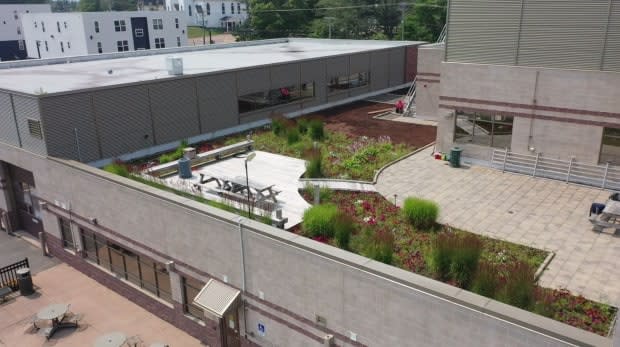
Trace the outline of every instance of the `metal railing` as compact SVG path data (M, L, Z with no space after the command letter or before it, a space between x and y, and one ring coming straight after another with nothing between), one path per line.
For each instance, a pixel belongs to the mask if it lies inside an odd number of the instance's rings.
M447 33L447 25L446 23L443 27L441 32L436 42L437 43L443 43L445 41Z
M0 287L10 287L13 291L17 290L19 286L18 281L18 277L16 271L22 268L29 268L29 264L28 257L22 260L12 264L0 268Z
M545 157L541 154L532 155L515 153L508 150L504 150L494 149L492 153L491 162L492 167L502 170L502 173L506 171L559 180L567 182L581 184L611 190L620 190L620 167L613 166L608 163L605 165L596 165L580 163L575 160L574 157L569 160L562 160Z
M417 78L416 76L412 82L411 86L408 91L406 97L406 105L404 111L404 116L408 116L411 110L411 107L414 103L415 105L416 87Z

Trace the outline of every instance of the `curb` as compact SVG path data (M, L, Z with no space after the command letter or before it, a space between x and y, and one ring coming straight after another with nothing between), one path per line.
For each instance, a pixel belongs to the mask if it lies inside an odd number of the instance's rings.
M372 182L369 183L373 184L376 184L377 182L378 177L384 170L390 166L395 164L401 161L422 151L430 147L435 145L435 141L434 141L430 143L413 151L413 152L407 154L385 165L378 170L375 174Z
M535 273L534 278L535 276L534 281L537 283L539 279L544 271L548 266L555 256L555 252L551 251L548 251L549 253L543 262L539 267Z

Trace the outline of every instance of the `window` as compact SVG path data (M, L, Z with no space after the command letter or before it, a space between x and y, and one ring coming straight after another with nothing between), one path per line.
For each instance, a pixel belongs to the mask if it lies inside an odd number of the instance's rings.
M222 10L222 14L223 14L227 13L225 11L225 5L223 2L221 6Z
M21 51L25 50L24 40L18 40L18 45L19 50L23 50Z
M470 113L457 110L455 119L456 123L454 135L454 142L459 143L470 143L478 145L488 146L500 148L510 148L513 126L514 117L501 115L478 113Z
M67 29L67 22L65 22L67 21L63 22L64 28Z
M191 5L188 6L189 12L189 16L192 16L192 10Z
M171 298L170 277L164 265L144 256L136 254L128 249L88 230L84 229L80 229L80 235L84 250L84 254L87 259L109 270L119 277L130 282L143 289L167 301L172 302Z
M210 15L211 14L210 5L208 2L206 5L207 15Z
M117 46L118 52L128 51L129 49L128 45L128 41L127 40L123 40L121 41L117 41Z
M14 11L14 19L17 20L18 20L19 17L18 16L17 11Z
M67 48L70 49L71 47L70 43L71 42L67 41Z
M348 76L344 76L332 77L328 85L329 92L334 92L340 90L355 88L365 86L369 84L369 72L362 72L360 73L355 73Z
M297 86L293 85L289 86L285 86L267 91L248 94L239 97L238 101L239 111L240 114L266 108L289 103L300 100L314 97L314 82L307 82Z
M42 134L41 123L39 120L29 119L27 119L27 121L29 132L30 135L36 138L41 139L43 138ZM47 41L46 43L46 51L47 49Z
M599 163L604 164L608 162L613 165L620 165L620 129L616 128L604 128L603 133L601 150L600 154Z
M196 13L200 14L204 14L203 13L202 5L195 5L195 7Z
M94 23L94 28L96 33L99 33L100 32L99 23L100 22L96 21Z
M140 38L144 36L144 30L141 28L136 28L134 31L135 36L138 38Z
M153 29L156 30L163 30L163 20L161 19L153 19Z
M38 26L36 20L34 23L34 28L37 28Z
M115 31L117 32L126 31L126 25L125 20L116 20L114 21Z
M197 296L201 289L204 287L205 283L196 280L188 277L182 277L183 299L183 308L184 312L193 317L202 320L205 318L203 310L198 306L193 303L193 299Z
M155 38L155 48L165 48L164 38Z
M45 25L44 21L43 23L42 21L41 24L42 32L46 32Z
M76 249L72 231L71 230L71 225L70 221L64 218L60 217L59 218L59 226L61 234L61 238L62 242L64 248L72 249Z
M233 4L231 1L231 14L234 14L235 12L234 2Z
M16 190L15 199L18 210L28 213L30 215L34 215L33 200L31 191L34 187L27 183L18 181L14 183Z
M17 35L21 35L21 28L19 27L17 27Z
M45 50L48 51L49 51L48 43L49 42L45 41Z
M237 3L237 13L240 14L241 12L241 10L240 3Z
M60 42L61 53L62 51L64 54L64 46L63 42Z
M177 28L178 30L179 26L179 19L177 18L175 18L175 28Z
M179 11L179 4L174 4L174 7L176 11Z
M181 38L179 37L177 37L177 47L181 47Z
M57 21L57 30L60 34L61 30L60 23Z
M103 53L102 44L101 42L97 42L97 45L98 53Z

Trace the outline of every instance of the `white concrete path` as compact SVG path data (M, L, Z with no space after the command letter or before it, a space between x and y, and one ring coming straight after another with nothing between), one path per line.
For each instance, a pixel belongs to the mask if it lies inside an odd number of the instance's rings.
M620 237L605 233L593 232L587 217L590 205L593 201L604 202L609 195L609 191L569 184L563 182L501 172L493 169L475 166L459 169L451 168L444 162L432 159L430 147L389 167L379 176L376 187L380 193L391 200L396 193L400 205L406 196L415 196L435 201L441 206L440 221L472 232L535 247L554 251L556 255L539 281L543 286L568 289L574 293L581 294L590 299L620 306Z
M334 190L357 191L368 192L376 192L376 188L372 183L368 183L351 181L324 179L305 179L299 181L299 189L303 189L309 184L313 186L318 184L321 188L322 187L328 188Z

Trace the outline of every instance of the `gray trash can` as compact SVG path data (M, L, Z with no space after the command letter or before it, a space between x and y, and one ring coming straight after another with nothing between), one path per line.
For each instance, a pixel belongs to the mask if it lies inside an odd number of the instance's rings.
M453 147L450 151L450 156L449 160L451 168L452 167L459 168L460 166L461 153L464 149L457 147Z
M22 268L15 271L17 275L20 293L21 295L26 296L30 295L34 293L33 283L31 275L29 268Z

